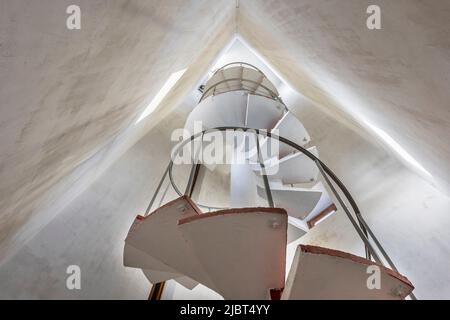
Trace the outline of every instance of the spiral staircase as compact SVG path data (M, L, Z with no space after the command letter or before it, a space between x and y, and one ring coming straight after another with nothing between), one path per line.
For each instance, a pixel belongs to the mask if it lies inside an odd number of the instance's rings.
M142 269L149 282L153 284L152 298L159 299L166 280L174 280L191 290L200 283L218 293L226 299L403 299L412 295L413 286L404 276L400 275L389 257L363 218L353 199L344 186L328 167L320 161L318 149L312 145L310 137L302 124L286 107L274 86L259 69L246 63L239 62L226 65L216 71L203 88L200 102L188 117L184 128L195 134L178 145L145 214L137 216L125 241L124 266ZM288 243L295 241L337 209L330 196L329 189L361 238L366 251L366 258L331 249L304 245L298 245L291 268L286 276L286 252ZM231 134L232 139L226 139L222 149L232 150L239 157L223 162L230 166L229 209L202 204L194 200L200 169L206 167L214 171L214 165L202 153L213 143L212 134L225 133ZM192 163L191 170L185 191L181 192L173 177L174 158L180 151L187 152ZM168 178L179 197L153 210L152 207L163 182ZM371 265L379 269L380 286L374 289L368 286L368 269Z

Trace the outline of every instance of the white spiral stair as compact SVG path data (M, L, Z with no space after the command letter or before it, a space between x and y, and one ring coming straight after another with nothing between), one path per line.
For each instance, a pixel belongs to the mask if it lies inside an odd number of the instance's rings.
M366 285L366 267L375 263L370 260L329 249L307 246L299 246L285 284L286 246L305 234L321 214L334 205L321 182L317 182L319 170L315 162L305 155L287 144L280 143L277 152L269 151L269 138L258 137L263 156L264 170L260 162L249 159L249 164L231 164L230 202L232 209L204 212L186 195L167 203L147 216L138 216L134 222L125 241L124 266L142 269L148 280L153 284L173 279L190 289L201 283L228 299L403 299L412 292L413 287L407 279L391 269L381 268L382 290L371 290ZM189 115L184 128L190 131L229 127L238 127L265 130L275 133L308 150L314 157L319 155L317 148L310 145L311 139L301 122L285 108L274 87L259 70L240 64L221 68L207 83L201 101ZM233 133L240 139L248 135L251 149L255 147L257 135L251 131ZM269 201L266 185L270 186L270 196L273 200L274 207L260 207ZM264 183L264 173L268 180Z

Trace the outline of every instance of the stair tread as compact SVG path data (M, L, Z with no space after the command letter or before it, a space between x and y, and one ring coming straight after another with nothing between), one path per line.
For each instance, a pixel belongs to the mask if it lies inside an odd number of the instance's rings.
M194 134L194 125L196 121L202 123L203 129L230 126L244 127L245 123L247 100L246 94L241 91L232 91L215 96L208 97L195 107L186 120L185 127L191 134Z
M124 266L129 267L152 270L163 272L173 273L177 273L177 271L159 260L149 255L145 252L141 250L137 249L133 246L127 243L125 243L123 259Z
M294 184L311 182L316 180L318 175L319 171L314 161L313 161L303 153L298 152L298 153L288 155L279 160L277 160L269 166L267 167L266 171L269 178L281 180L283 184ZM312 147L307 150L318 157L318 151L316 147Z
M413 291L414 287L408 279L397 272L364 258L342 251L320 247L307 245L299 245L297 249L281 299L403 299ZM374 289L370 290L367 286L367 279L373 274L367 272L369 266L379 266L381 281L380 289Z
M280 186L272 187L271 185L271 192L275 206L284 208L290 216L304 220L316 206L320 199L323 192L309 189L297 188L287 186L279 187ZM266 200L266 195L265 188L258 184L257 192L260 197Z
M266 78L264 77L261 83L261 76L262 74L258 71L251 68L239 66L231 66L233 67L226 68L215 74L206 82L204 92L208 91L207 96L211 95L212 91L208 89L220 81L222 81L225 79L240 79L238 80L233 80L220 84L216 88L215 92L223 92L223 91L231 88L235 90L240 89L247 88L250 90L257 90L258 93L266 95L268 94L268 91L256 83L260 83L273 92L277 95L277 90L273 84ZM250 82L246 81L241 82L241 79L250 80L254 82Z
M185 217L201 215L201 211L187 196L183 196L162 206L145 218L139 217L140 223L135 229L131 230L126 239L126 243L144 252L155 259L159 260L177 272L201 283L209 287L214 290L213 284L194 255L192 249L185 241L177 226L178 220Z
M291 112L287 112L279 121L274 128L277 135L287 139L301 146L305 145L311 141L311 139L308 133L303 125ZM295 150L295 149L291 147L284 143L280 142L279 158L281 158L287 155Z
M179 226L186 240L194 249L195 254L217 287L217 292L227 299L266 299L268 291L272 288L284 286L285 270L287 227L287 215L285 210L277 208L235 208L186 218L179 221Z
M259 129L272 129L277 123L283 115L284 107L280 102L262 96L254 95L248 95L248 101L246 121L246 127L250 128Z

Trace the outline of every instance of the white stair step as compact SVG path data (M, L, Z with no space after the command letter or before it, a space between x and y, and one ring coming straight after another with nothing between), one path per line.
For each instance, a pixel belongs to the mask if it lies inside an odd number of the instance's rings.
M123 262L124 266L136 268L153 270L166 272L173 273L177 273L177 271L159 260L138 249L127 243L126 242L124 249Z
M281 180L285 184L293 184L306 183L311 182L316 180L319 172L315 162L302 153L296 153L287 156L281 159L273 165L267 167L267 173L271 179L277 179ZM318 157L318 151L316 147L312 147L307 150Z
M192 290L200 284L196 281L191 279L191 278L184 276L185 277L176 278L175 281L184 287L190 290Z
M193 249L184 239L179 231L178 222L182 217L197 216L202 213L188 197L184 196L162 206L145 218L138 218L140 224L134 224L125 240L127 244L141 251L155 259L160 261L174 270L181 275L187 276L192 279L201 283L214 290L215 289L207 274L193 254Z
M266 299L269 289L284 287L285 263L286 256L287 216L285 210L276 208L244 208L219 211L199 216L195 216L180 220L179 226L186 240L194 250L197 258L202 264L217 288L217 292L227 299Z
M288 186L275 186L271 185L271 192L274 203L274 206L283 208L287 211L288 215L300 219L305 219L316 206L320 199L323 192L309 189L288 187ZM258 184L257 191L258 195L263 199L267 199L266 189Z
M233 89L235 90L240 88L242 84L241 83L240 78L241 80L243 75L244 69L240 66L235 66L228 68L224 69L216 73L209 79L205 85L205 92L209 91L206 95L211 95L217 93L224 92L224 90L228 90ZM209 88L216 84L215 89L209 90ZM229 81L224 82L221 84L217 84L220 82L228 79ZM232 79L239 79L237 80L230 80Z
M296 218L289 217L288 224L287 239L287 243L289 244L297 240L307 233L307 231L305 231L305 228L301 227L296 223L294 223L290 220Z
M407 278L392 270L382 266L378 266L380 271L380 289L369 289L367 285L368 278L373 274L373 270L368 274L368 266L376 266L375 262L344 252L320 247L300 245L297 249L281 298L283 300L305 300L310 299L314 300L325 299L344 299L348 300L353 299L377 299L388 300L403 299L411 293L414 288Z
M301 122L290 112L287 112L284 116L275 126L273 132L282 137L286 138L291 141L301 146L305 145L311 141L311 139L308 133ZM291 147L284 143L280 142L279 159L295 151L295 149Z
M124 253L124 266L128 267L139 268L143 270L144 274L150 282L153 284L181 277L182 275L172 268L166 265L160 261L139 250L128 244L125 244Z
M306 218L308 221L314 218L318 215L322 213L322 212L333 204L333 203L327 191L323 185L322 182L319 182L311 188L313 190L322 192L321 196L317 204L314 208Z
M278 122L282 118L284 110L284 106L279 102L262 96L254 95L248 95L248 106L246 118L246 127L250 128L259 129L272 129Z
M258 71L251 68L239 66L231 66L216 73L209 79L205 85L205 92L207 97L213 94L214 89L209 90L212 86L225 79L240 79L225 82L216 86L215 92L218 93L233 89L231 90L247 89L263 95L268 95L268 91L263 88L262 85L278 95L277 90L274 86L265 76L261 82L262 74ZM241 81L241 79L250 80L254 82L254 83L246 81Z
M247 102L247 94L241 91L234 91L214 96L208 97L195 107L186 120L185 127L191 134L194 134L194 125L196 121L202 123L204 129L228 126L233 126L244 127L245 123Z

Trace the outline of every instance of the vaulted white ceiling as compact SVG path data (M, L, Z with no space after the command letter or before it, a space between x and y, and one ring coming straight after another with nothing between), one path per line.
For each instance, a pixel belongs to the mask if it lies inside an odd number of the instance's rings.
M367 131L386 145L393 141L432 176L431 180L448 193L450 189L450 86L449 82L450 68L450 2L442 0L424 2L416 0L394 1L376 1L381 9L382 30L369 30L366 26L366 9L372 1L349 0L345 1L245 0L240 2L239 31L295 88L313 100L326 111L335 117L360 131ZM402 152L397 152L398 157L402 159Z
M64 179L105 147L126 129L133 137L124 148L128 146L167 114L180 98L184 97L208 70L216 57L237 31L294 88L309 98L336 119L394 149L374 128L385 133L432 175L429 180L448 192L450 188L450 147L448 142L450 133L450 2L445 0L423 1L415 0L393 1L377 1L382 11L382 30L366 29L366 9L371 1L351 0L240 0L238 10L234 0L108 1L98 0L78 1L82 11L82 30L67 31L65 9L74 1L62 0L0 1L0 252L5 252L12 246L18 246L39 228L39 223L30 223L42 207L56 201L62 194L56 190L69 187L78 176L68 182ZM168 96L163 106L136 126L136 121L149 103L173 73L186 68L186 72Z

